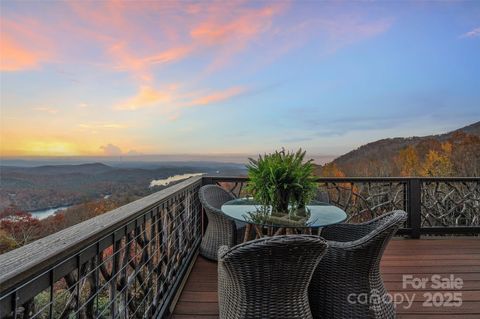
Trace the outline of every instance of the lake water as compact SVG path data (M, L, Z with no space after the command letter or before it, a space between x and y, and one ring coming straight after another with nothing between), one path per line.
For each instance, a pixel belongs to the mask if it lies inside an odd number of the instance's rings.
M194 173L190 174L184 174L171 176L165 179L152 180L149 187L160 186L165 186L173 182L183 180L192 177L196 176L200 176L204 173Z
M60 206L62 207L52 208L41 210L34 211L28 212L34 217L40 219L40 220L48 217L54 214L59 211L64 210L72 206Z
M149 187L160 186L166 186L171 183L177 181L183 180L192 177L196 176L200 176L204 173L193 173L191 174L184 174L171 176L165 179L152 180ZM67 209L72 206L62 206L60 207L34 211L29 212L32 216L39 219L43 219L48 217L54 214L59 211ZM111 195L109 194L104 196L104 199L108 199Z

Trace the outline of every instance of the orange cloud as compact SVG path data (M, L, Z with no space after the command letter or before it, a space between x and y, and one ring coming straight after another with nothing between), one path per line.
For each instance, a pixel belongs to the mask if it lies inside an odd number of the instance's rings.
M117 105L114 109L121 110L137 110L146 108L155 107L157 111L161 113L164 119L171 121L177 120L180 116L183 108L195 106L203 106L216 103L227 100L246 91L244 87L238 86L219 91L214 91L206 95L202 95L194 92L186 93L178 92L178 85L172 84L161 91L149 86L142 86L139 91L138 94L124 102ZM81 128L93 128L89 125L82 125ZM98 128L108 128L103 126Z
M151 67L154 64L161 64L175 61L185 57L191 51L191 47L185 46L175 47L150 56L140 57L131 54L124 43L120 44L116 44L110 47L109 52L114 58L116 62L115 69L131 72L135 77L143 83L151 82L153 79Z
M190 104L191 106L198 105L206 105L226 100L238 95L244 92L246 90L242 87L233 87L226 90L222 91L215 92L208 95L197 98L193 100Z
M226 22L218 21L218 16L202 22L191 30L190 34L193 39L199 40L206 44L221 44L230 41L234 41L240 38L248 39L266 30L271 24L273 15L279 11L278 8L272 7L265 7L267 8L253 9L247 11L231 21Z
M80 28L73 26L72 31L77 34L81 34L91 42L92 39L104 50L108 57L107 67L115 70L129 72L139 85L151 85L154 81L153 69L156 65L174 62L183 58L190 54L194 49L190 43L181 41L179 35L181 31L188 23L188 19L181 14L184 10L182 3L151 1L128 2L120 1L89 2L73 1L68 3L75 16L81 19L85 27Z
M183 46L181 47L175 47L164 51L158 54L148 57L144 58L145 62L155 64L160 64L178 60L185 57L187 54L191 52L192 48L188 46Z
M33 21L24 20L20 21L13 21L6 18L2 18L0 26L0 71L19 71L38 68L41 63L46 61L50 56L50 41L34 32L35 29L40 33L38 24Z
M214 46L220 46L217 56L207 69L208 73L214 71L228 64L233 57L247 47L250 42L262 34L271 31L271 27L275 16L285 11L289 4L286 1L261 8L245 8L227 6L216 8L223 11L219 12L214 11L212 15L198 24L190 31L190 35L195 41L201 45Z
M167 103L172 101L173 97L171 92L165 91L166 92L159 91L149 86L142 86L138 94L125 102L120 104L116 107L117 109L128 110L135 110L143 108L150 107L157 105L160 103Z
M18 43L7 35L2 35L1 39L0 62L0 71L15 71L27 69L32 69L38 67L40 59L36 53L29 50L23 47Z

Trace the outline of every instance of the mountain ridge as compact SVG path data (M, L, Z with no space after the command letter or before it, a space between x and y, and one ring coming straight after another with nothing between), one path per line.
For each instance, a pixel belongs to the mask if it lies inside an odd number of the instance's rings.
M462 134L466 134L480 138L480 121L449 132L440 134L424 136L400 137L382 139L372 142L363 145L334 159L330 164L334 164L344 172L347 176L372 175L371 170L376 167L381 168L391 166L396 157L400 151L410 146L418 148L422 150L427 148L428 145L434 143L441 143L447 141L455 141L455 137ZM378 170L377 175L391 176L392 172Z

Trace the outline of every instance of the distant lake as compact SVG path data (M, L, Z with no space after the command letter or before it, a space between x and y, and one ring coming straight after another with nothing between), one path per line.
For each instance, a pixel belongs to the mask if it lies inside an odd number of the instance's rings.
M48 209L32 211L28 212L29 213L34 217L41 220L42 219L44 219L54 214L59 211L64 210L74 205L70 205L68 206L62 206L54 208L48 208Z
M171 176L165 179L152 180L149 187L160 186L166 186L171 183L182 180L192 177L196 176L200 176L204 173L193 173L189 174L184 174ZM68 206L62 206L54 208L50 208L42 210L31 211L29 212L32 216L41 220L53 215L58 212L66 209L74 205L70 205ZM108 194L102 198L107 199L112 195Z
M191 177L204 175L202 174L204 173L193 173L189 174L184 174L171 176L165 179L152 180L149 187L160 186L165 186L173 182L174 182L186 179Z

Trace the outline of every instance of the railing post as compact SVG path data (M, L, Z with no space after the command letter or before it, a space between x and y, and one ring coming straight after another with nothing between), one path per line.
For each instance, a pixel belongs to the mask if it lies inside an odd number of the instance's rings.
M418 239L420 238L421 218L421 184L419 178L413 178L408 181L408 209L409 219L408 217L409 228L411 228L411 238Z

